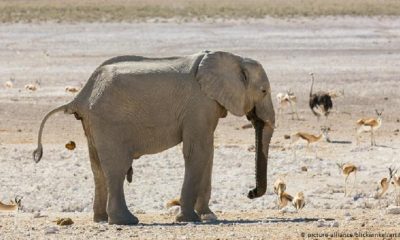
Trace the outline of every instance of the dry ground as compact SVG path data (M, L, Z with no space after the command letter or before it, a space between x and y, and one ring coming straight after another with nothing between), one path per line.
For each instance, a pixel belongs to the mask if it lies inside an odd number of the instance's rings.
M393 233L399 224L398 215L386 214L386 207L395 204L393 187L381 200L374 198L378 181L387 175L387 167L399 164L399 130L400 22L399 18L330 17L317 19L303 18L280 20L269 18L258 20L205 23L156 23L0 24L0 83L15 78L14 89L0 88L0 200L5 201L16 194L24 196L24 212L17 216L0 215L0 238L103 238L114 237L202 239L207 238L231 239L236 238L301 238L301 232L312 233L336 232L349 233L360 231ZM211 224L173 224L173 215L163 207L167 200L178 195L182 180L183 161L178 147L160 154L144 157L134 162L134 182L126 187L127 200L130 209L138 215L143 224L137 227L118 227L91 223L91 207L93 184L83 132L79 123L71 116L58 115L47 122L44 137L44 156L40 164L34 165L31 158L40 121L44 114L54 107L72 99L73 95L64 92L65 86L83 84L94 69L104 60L115 55L135 54L150 56L165 56L189 54L205 49L224 50L259 60L265 67L271 82L273 94L291 88L299 98L299 112L303 121L291 121L289 113L285 115L274 135L269 163L268 192L265 197L250 202L244 195L254 185L254 153L247 150L254 142L254 131L239 129L247 120L230 116L221 120L215 135L216 143L212 199L210 204L222 221ZM345 89L345 97L335 101L336 109L326 122L332 128L331 137L336 143L320 143L318 158L302 149L298 149L298 159L294 160L284 135L299 130L318 133L320 125L308 109L307 102L310 80L308 74L312 70L316 75L316 89ZM307 200L306 209L297 213L290 212L282 215L276 208L276 199L272 192L272 183L279 176L285 176L290 194L304 190ZM354 122L362 116L374 116L374 108L385 108L383 124L377 137L378 147L370 148L368 135L363 136L361 146L354 143ZM336 162L352 162L359 167L356 187L350 197L343 197L343 178L336 167ZM60 227L55 235L44 235L54 218L70 216L77 222L72 227ZM26 92L23 85L39 80L42 86L35 92ZM78 147L72 155L62 147L69 140L76 140ZM33 218L32 212L40 211L49 217ZM307 166L308 172L301 172L300 166Z
M279 17L308 16L341 16L345 15L358 16L400 16L400 2L396 0L285 0L221 0L217 1L213 0L116 0L112 1L98 0L71 0L67 1L55 0L0 0L0 22L40 22L45 21L68 22L99 22L143 21L156 18L163 19L178 19L178 21L186 21L194 19L201 20L219 18L229 19L260 18L267 16Z
M341 211L329 210L318 212L308 210L302 211L301 215L291 213L281 214L274 210L264 210L260 212L237 212L223 213L219 215L222 220L214 223L202 223L198 224L188 223L171 223L172 214L137 214L142 223L135 227L119 226L114 226L106 224L96 224L90 221L90 214L79 214L67 213L57 214L51 213L39 218L33 218L32 214L22 214L16 217L8 217L1 220L2 228L6 228L7 239L15 238L38 239L44 238L57 239L173 239L293 239L297 238L316 239L320 238L341 239L349 239L363 236L367 239L391 239L400 237L398 226L400 222L398 216L394 215L389 216L382 216L382 211L370 210L355 210L351 213L357 216L349 222ZM60 215L72 218L74 222L73 226L56 227L56 233L46 234L50 230L49 226L56 226L55 222ZM333 223L338 223L340 227L330 227Z

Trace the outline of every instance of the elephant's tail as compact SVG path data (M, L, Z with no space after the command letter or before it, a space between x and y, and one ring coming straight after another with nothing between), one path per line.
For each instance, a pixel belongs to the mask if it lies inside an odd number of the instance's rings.
M174 206L179 206L181 205L180 200L179 198L177 198L170 200L166 205L167 209L168 209Z
M36 163L37 163L41 160L43 153L42 143L41 142L44 125L48 118L52 115L58 112L63 111L66 113L72 113L71 110L71 104L73 103L70 103L63 105L56 108L46 114L41 123L38 135L38 145L36 149L33 153L33 158Z

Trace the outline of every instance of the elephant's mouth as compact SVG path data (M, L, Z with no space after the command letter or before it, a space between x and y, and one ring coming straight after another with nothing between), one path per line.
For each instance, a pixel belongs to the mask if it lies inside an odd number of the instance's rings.
M253 127L256 127L256 122L260 122L259 121L264 123L265 122L256 115L256 111L255 106L253 109L246 114L247 119L253 124Z
M246 114L246 118L252 123L253 127L256 127L256 124L258 121L264 123L264 124L263 128L265 126L272 129L275 129L275 124L270 122L271 121L267 120L265 121L258 117L256 113L256 108L254 107L253 109Z
M268 154L268 150L270 138L263 139L263 135L264 127L266 123L256 115L255 107L250 112L246 114L247 119L250 121L255 129L255 139L256 153L255 157L256 165L255 169L256 181L256 186L254 189L250 190L248 194L248 198L252 199L263 196L266 191L267 181L267 174ZM272 127L270 131L272 131Z

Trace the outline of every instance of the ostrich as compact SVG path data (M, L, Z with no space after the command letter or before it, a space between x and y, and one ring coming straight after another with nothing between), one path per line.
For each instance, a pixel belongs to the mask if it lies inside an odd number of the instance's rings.
M318 121L320 117L322 115L323 115L327 118L333 106L332 99L332 98L328 92L323 91L319 91L315 93L313 93L314 78L314 73L310 73L310 74L312 78L312 82L310 92L310 96L309 105L311 110L316 117L317 115Z

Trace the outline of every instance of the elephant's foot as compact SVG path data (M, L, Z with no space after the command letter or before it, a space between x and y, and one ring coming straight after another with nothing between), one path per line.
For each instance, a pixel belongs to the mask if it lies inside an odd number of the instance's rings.
M216 221L218 219L216 215L208 208L210 207L207 207L201 210L196 210L197 213L200 217L202 221L213 222L211 221Z
M108 221L109 224L124 225L137 225L139 222L138 218L136 217L128 211L127 212L123 214L119 214L118 216L109 216Z
M108 220L108 214L106 213L95 213L93 219L94 222L107 222Z
M214 213L210 212L212 213L201 214L200 217L201 215L201 220L207 222L213 222L218 220L217 216Z
M176 216L176 221L179 222L200 222L201 220L198 214L193 211L194 212L188 213L183 214L182 212Z

